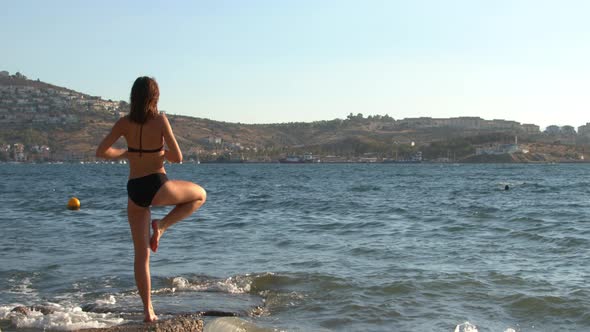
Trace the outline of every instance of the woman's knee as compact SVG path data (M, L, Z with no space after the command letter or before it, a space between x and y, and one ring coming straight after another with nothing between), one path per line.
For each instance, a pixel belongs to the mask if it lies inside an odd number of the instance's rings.
M145 248L144 246L136 246L134 252L134 262L137 264L149 264L150 254L149 248Z
M197 200L202 202L200 203L202 204L206 201L207 195L207 193L205 189L200 186L197 185L197 190L198 196Z
M192 211L194 211L201 207L205 202L207 197L207 194L205 190L201 187L197 185L194 186L196 186L195 191L195 199L187 203L192 206Z

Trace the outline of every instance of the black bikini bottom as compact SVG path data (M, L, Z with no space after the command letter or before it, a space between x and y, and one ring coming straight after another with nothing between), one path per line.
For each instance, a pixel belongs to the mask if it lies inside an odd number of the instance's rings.
M149 175L137 178L131 179L127 182L127 190L129 198L136 204L143 207L148 207L150 206L155 195L160 188L168 179L165 173L154 173Z

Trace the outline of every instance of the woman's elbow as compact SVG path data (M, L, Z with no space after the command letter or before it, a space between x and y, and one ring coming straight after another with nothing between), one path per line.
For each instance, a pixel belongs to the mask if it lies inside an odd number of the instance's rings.
M181 163L183 159L182 153L176 153L167 150L165 153L165 156L166 160L172 163Z
M176 155L178 156L174 156L170 161L174 163L182 163L183 159L183 156L181 155Z

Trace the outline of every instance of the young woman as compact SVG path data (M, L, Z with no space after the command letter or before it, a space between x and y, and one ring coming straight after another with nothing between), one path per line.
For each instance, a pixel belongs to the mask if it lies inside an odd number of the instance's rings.
M96 151L96 157L108 159L128 159L130 168L129 179L127 183L128 200L127 209L135 253L134 264L134 271L137 287L143 303L145 316L144 321L149 322L157 320L151 301L151 284L149 263L150 249L156 253L162 235L170 226L187 217L203 205L206 199L206 192L202 187L191 182L175 180L168 180L163 164L165 160L176 163L182 162L182 155L166 115L159 114L157 107L159 96L159 89L155 80L148 77L138 77L133 85L130 98L130 113L116 122L111 131L101 142ZM151 220L150 206L160 206L163 205L176 205L162 220ZM126 139L128 150L111 147L122 135ZM150 237L150 224L152 233Z

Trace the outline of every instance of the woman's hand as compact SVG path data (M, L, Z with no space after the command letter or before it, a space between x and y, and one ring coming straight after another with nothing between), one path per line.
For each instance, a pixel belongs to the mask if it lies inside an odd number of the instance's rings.
M103 154L99 156L97 152L97 157L103 158L106 159L128 159L128 154L127 150L109 147Z

